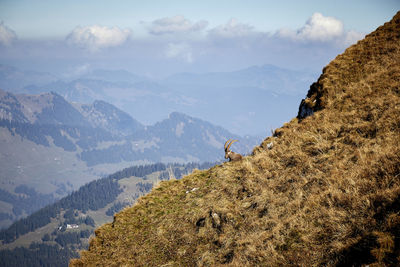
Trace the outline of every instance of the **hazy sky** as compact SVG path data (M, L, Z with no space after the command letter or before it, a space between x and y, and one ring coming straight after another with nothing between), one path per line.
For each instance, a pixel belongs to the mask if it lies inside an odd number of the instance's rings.
M126 69L139 74L157 77L183 71L203 72L212 71L230 71L254 65L271 64L293 69L319 70L337 54L343 52L345 48L393 17L400 8L400 0L286 1L263 1L259 0L247 1L204 0L200 1L157 1L99 0L71 1L47 0L40 1L26 0L0 0L0 63L27 69L50 71L67 76L81 73L95 68Z

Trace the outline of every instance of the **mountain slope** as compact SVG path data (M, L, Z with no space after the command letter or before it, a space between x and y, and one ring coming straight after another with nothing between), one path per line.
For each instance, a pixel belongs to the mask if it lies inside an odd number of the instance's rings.
M303 101L299 109L299 117L275 131L274 136L266 139L261 146L254 149L254 154L238 162L225 163L205 171L197 171L177 181L163 182L149 194L139 199L136 205L117 214L113 222L96 229L96 237L91 240L89 250L81 252L81 258L71 262L71 266L140 266L145 265L162 266L212 266L226 264L233 266L286 266L293 265L316 266L347 266L368 264L398 266L400 262L400 85L400 11L392 20L349 48L326 66L319 80L311 86L307 99Z
M90 123L93 127L97 127L101 128L106 129L114 134L119 135L131 135L136 132L144 129L144 126L139 122L131 117L131 116L112 105L104 101L96 100L91 105L85 104L80 104L76 103L75 106L80 112Z
M4 120L23 123L50 125L86 126L88 123L80 112L75 108L61 96L53 92L45 93L37 95L13 94L0 89L0 120Z

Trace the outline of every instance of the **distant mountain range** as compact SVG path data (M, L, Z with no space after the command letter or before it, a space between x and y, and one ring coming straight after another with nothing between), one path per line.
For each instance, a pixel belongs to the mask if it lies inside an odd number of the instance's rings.
M296 115L298 105L315 75L306 72L288 70L269 65L252 67L232 72L206 73L202 74L182 73L162 79L151 79L122 70L93 70L83 75L62 79L54 75L38 71L26 71L0 64L0 88L7 90L0 92L0 189L4 191L0 200L0 227L5 227L16 219L27 215L38 208L63 196L85 183L102 176L134 164L143 164L155 162L199 162L220 160L223 156L223 143L229 138L240 139L233 147L238 153L248 153L262 139L246 135L264 136ZM20 189L21 184L28 188ZM17 202L26 204L13 205ZM25 194L18 191L31 192Z
M124 70L94 70L83 75L72 77L68 80L57 78L46 73L36 73L37 82L28 75L24 79L22 74L12 76L15 73L24 73L23 71L4 66L0 70L0 76L9 77L0 83L1 88L14 93L20 93L35 94L52 91L62 96L69 101L90 104L97 100L103 100L116 106L143 123L152 124L165 118L165 114L176 111L204 119L240 135L253 134L264 134L272 128L276 128L296 115L298 106L302 98L317 75L306 71L296 71L285 69L270 65L252 67L232 72L217 72L200 74L188 73L181 73L170 76L164 79L152 79L134 74ZM16 81L11 78L18 77ZM151 107L151 112L146 111Z
M181 73L173 75L165 79L165 83L173 85L188 86L192 87L194 85L203 87L224 88L224 87L237 88L243 87L264 89L265 90L276 94L295 95L301 93L308 87L313 75L310 73L303 71L297 71L281 68L271 65L265 65L261 66L254 66L241 70L230 72L219 72L199 74L187 73Z
M59 79L58 77L52 74L44 72L37 71L33 71L21 70L17 68L11 66L5 65L0 64L0 88L15 92L17 92L26 86L33 85L38 85L38 86L50 83Z
M98 177L134 164L140 164L156 162L174 162L178 163L191 162L217 161L223 159L223 144L229 137L241 140L233 146L239 153L247 153L262 140L255 137L241 137L211 123L176 112L170 114L168 118L149 126L145 126L113 105L101 100L95 101L91 104L70 103L57 93L53 92L36 95L16 94L0 90L0 170L1 195L0 200L0 225L4 227L16 219L27 215L36 209L66 195L70 191Z

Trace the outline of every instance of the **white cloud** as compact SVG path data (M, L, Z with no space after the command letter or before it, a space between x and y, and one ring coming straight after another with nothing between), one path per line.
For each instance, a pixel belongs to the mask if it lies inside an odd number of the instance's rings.
M167 34L184 33L197 32L201 31L207 27L208 22L203 20L193 23L187 19L182 16L178 15L173 17L168 17L154 20L149 28L149 32L152 34L157 35Z
M81 27L77 27L66 37L68 43L82 47L87 49L92 52L96 52L103 48L119 46L128 40L132 33L128 28L123 30L117 27L107 27L103 26L93 25L94 26Z
M335 38L342 36L344 32L343 27L343 23L339 20L335 18L331 17L326 17L319 13L314 13L311 17L306 23L303 27L296 31L291 30L287 29L282 29L278 31L278 35L282 37L291 38L295 40L308 41L322 41L320 42L330 41Z
M290 29L282 29L277 32L277 36L295 41L306 42L334 43L341 46L347 46L356 42L364 37L364 34L358 32L352 31L345 31L342 21L339 20L333 17L328 17L324 16L320 13L314 13L307 21L304 26L299 29L295 31Z
M165 52L165 56L168 58L179 58L187 62L188 63L192 63L193 61L193 56L191 47L188 44L184 43L169 43Z
M9 46L11 45L13 41L17 39L17 37L16 33L5 25L4 26L4 22L1 22L0 25L0 44L5 46Z
M220 38L230 38L243 37L248 36L254 33L253 28L251 25L240 23L235 18L231 18L226 24L218 26L215 28L209 31L210 36Z
M301 29L299 33L299 37L302 38L317 41L323 41L330 40L343 34L343 23L339 20L332 17L325 17L319 13L314 13L311 18L307 21L306 25Z

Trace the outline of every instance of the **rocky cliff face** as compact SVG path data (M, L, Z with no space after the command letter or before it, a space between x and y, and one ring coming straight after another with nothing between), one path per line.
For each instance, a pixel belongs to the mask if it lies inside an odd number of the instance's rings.
M72 261L70 266L217 266L226 264L230 266L336 266L387 265L398 266L400 262L400 89L400 11L393 19L348 49L325 67L322 75L312 87L300 108L299 116L283 126L240 162L231 162L216 166L206 171L197 171L177 181L163 182L149 194L139 200L136 205L117 214L113 222L96 229L96 237L91 240L89 250L81 252L81 258Z

